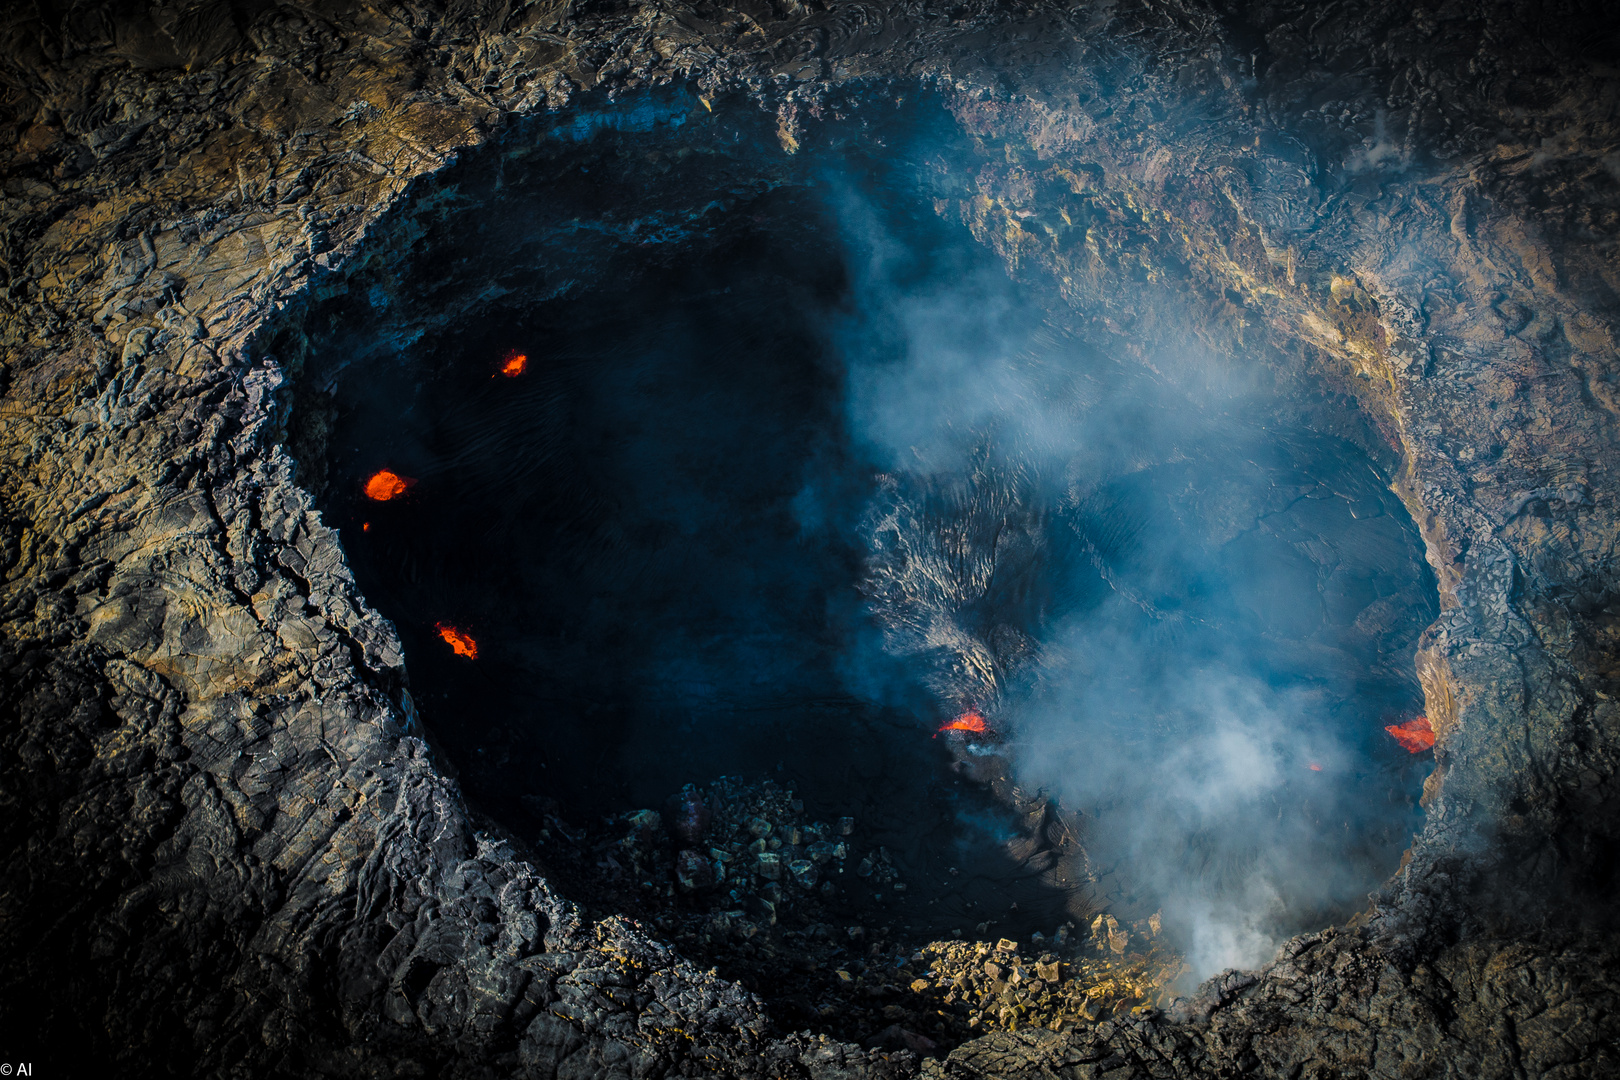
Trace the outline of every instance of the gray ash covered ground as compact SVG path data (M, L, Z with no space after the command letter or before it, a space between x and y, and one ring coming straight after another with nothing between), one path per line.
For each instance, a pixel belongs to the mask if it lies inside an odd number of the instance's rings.
M723 776L707 786L687 785L659 810L640 809L578 825L566 821L556 800L531 795L527 803L544 824L534 840L543 861L593 913L624 913L698 963L740 982L768 1001L774 1022L784 1030L809 1028L870 1046L931 1055L986 1031L1038 1026L1055 1030L1167 1005L1170 984L1182 970L1180 958L1160 941L1157 916L1124 926L1112 915L1097 915L1089 927L1070 919L1018 941L995 936L987 920L938 938L908 919L907 910L935 905L952 884L911 880L885 846L871 843L854 817L813 821L794 792L773 782Z

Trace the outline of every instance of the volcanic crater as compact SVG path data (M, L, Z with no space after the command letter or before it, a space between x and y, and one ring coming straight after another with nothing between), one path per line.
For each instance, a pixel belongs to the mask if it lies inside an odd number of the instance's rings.
M985 159L937 95L863 95L822 105L827 118L785 154L777 118L745 102L716 107L684 88L583 104L475 151L378 225L351 265L266 332L264 349L293 375L288 446L327 523L340 528L361 590L399 630L412 677L397 693L410 730L440 747L473 804L503 824L574 900L643 919L806 1023L858 1041L919 1027L934 1046L1017 1023L1006 1001L922 998L851 1013L877 957L920 976L931 941L982 937L1113 955L1090 925L1104 913L1143 928L1129 957L1161 953L1152 988L1088 1011L1167 1003L1213 969L1262 958L1283 937L1353 916L1411 839L1428 746L1385 733L1397 723L1428 732L1413 651L1438 609L1419 534L1389 486L1393 454L1352 402L1326 392L1315 416L1196 344L1149 377L1077 339L1056 281L1034 272L1015 282L950 208ZM732 829L677 828L682 798ZM1218 776L1185 759L1185 747L1236 755ZM1185 785L1208 787L1196 808L1175 797Z
M747 7L620 5L73 8L18 17L7 56L5 426L0 657L6 828L4 1054L77 1074L981 1077L1604 1075L1615 1068L1614 343L1614 29L1576 4L1554 32L1511 5L1484 14L1354 5L919 6L797 2Z

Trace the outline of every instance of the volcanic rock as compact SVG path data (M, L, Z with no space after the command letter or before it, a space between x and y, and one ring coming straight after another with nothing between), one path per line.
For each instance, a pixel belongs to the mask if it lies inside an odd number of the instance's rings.
M660 836L663 830L663 822L661 817L656 811L648 810L640 810L628 816L626 820L636 838L645 843L652 842Z
M1110 4L479 5L412 0L392 5L34 4L8 13L0 62L3 361L0 365L0 799L4 804L4 1053L61 1074L157 1075L904 1076L1605 1076L1620 1072L1614 890L1620 738L1614 609L1617 438L1613 18L1603 5ZM692 963L627 918L587 913L557 891L547 862L468 809L446 760L420 737L398 633L366 604L286 445L300 366L263 348L276 312L390 254L364 244L408 197L452 198L432 185L456 161L548 115L606 125L616 96L680 80L705 110L767 106L784 156L827 103L867 109L928 86L987 152L946 206L1013 267L1062 281L1079 331L1148 362L1159 347L1246 357L1241 379L1277 384L1290 401L1384 452L1438 577L1442 610L1417 656L1438 754L1410 855L1353 924L1291 939L1260 971L1211 978L1174 1013L1064 1006L1105 1020L1052 1031L984 1000L1007 1025L933 1060L779 1029L762 999ZM708 823L684 802L669 827L694 855ZM1194 329L1164 316L1191 298L1206 320Z
M692 849L683 849L677 854L675 875L679 885L684 891L695 892L712 888L716 882L716 877L712 863L699 852Z

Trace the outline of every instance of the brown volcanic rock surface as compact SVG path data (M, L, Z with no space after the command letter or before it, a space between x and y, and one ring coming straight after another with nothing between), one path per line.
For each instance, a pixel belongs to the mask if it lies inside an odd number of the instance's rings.
M1084 332L1130 347L1196 337L1273 374L1307 413L1340 423L1358 401L1401 461L1400 494L1425 532L1446 608L1419 658L1440 743L1425 832L1362 926L1296 939L1266 972L1215 979L1177 1014L1063 1036L1038 1031L985 1037L921 1068L944 1075L1611 1075L1615 1070L1615 811L1620 722L1615 669L1616 235L1620 228L1614 32L1600 7L1124 4L1071 10L793 2L749 7L419 4L73 6L7 13L3 34L4 366L0 371L0 771L4 1049L55 1068L111 1062L120 1074L904 1075L916 1059L771 1033L764 1005L615 919L591 925L464 807L422 743L401 735L401 653L391 627L368 609L281 446L288 376L253 348L267 318L327 270L342 271L373 223L409 190L519 114L580 102L579 91L691 76L715 93L764 92L790 142L828 83L934 78L963 124L999 151L954 208L1015 267L1058 274Z

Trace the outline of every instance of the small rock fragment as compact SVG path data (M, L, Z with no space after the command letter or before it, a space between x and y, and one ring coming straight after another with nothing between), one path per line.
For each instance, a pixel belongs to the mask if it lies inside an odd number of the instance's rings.
M837 845L824 841L819 841L809 844L806 850L808 857L818 863L824 863L834 858Z
M763 898L752 898L748 905L749 913L762 924L766 926L775 925L777 920L775 903Z
M1129 934L1120 927L1113 915L1098 915L1091 925L1091 933L1094 945L1101 951L1112 951L1115 955L1123 956L1129 940Z
M679 886L687 892L696 892L711 888L715 883L713 864L698 851L691 849L683 849L677 854L676 871L676 879Z
M630 827L632 835L639 841L648 842L656 838L663 829L663 822L662 817L658 812L648 809L643 809L634 812L627 817L626 822Z

